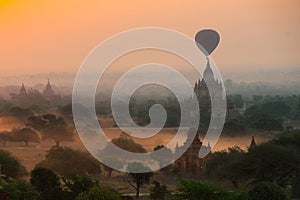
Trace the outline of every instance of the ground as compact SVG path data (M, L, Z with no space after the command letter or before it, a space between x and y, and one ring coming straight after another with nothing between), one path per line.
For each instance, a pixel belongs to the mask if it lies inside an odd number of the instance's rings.
M25 144L22 142L8 142L6 147L0 147L1 149L6 150L10 152L21 161L28 171L31 171L37 163L44 159L46 153L51 147L55 145L54 141L49 140L47 141L41 141L41 143L29 143L29 147L25 147ZM168 128L169 129L164 129L157 135L153 137L145 139L133 138L136 142L142 144L144 148L148 151L152 151L155 146L163 144L167 144L174 136L176 129ZM251 136L249 135L238 137L221 137L217 144L213 149L213 151L221 150L230 147L237 145L243 149L247 149L251 141ZM60 145L83 150L86 150L77 136L74 142L62 142ZM104 130L109 139L116 138L120 136L121 132L118 128L108 128ZM256 142L259 143L272 139L267 136L256 136ZM182 143L185 141L181 141Z

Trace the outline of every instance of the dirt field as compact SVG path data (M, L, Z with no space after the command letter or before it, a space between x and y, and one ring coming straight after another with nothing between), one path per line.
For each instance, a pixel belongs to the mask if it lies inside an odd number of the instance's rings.
M34 166L44 159L46 153L51 147L56 144L52 141L41 141L41 143L29 143L29 147L25 147L25 144L21 142L8 142L6 147L0 147L1 149L9 151L13 155L19 159L29 172L34 168ZM147 139L133 138L136 142L142 144L144 148L148 151L152 151L155 146L164 144L165 145L171 140L172 140L176 131L175 129L165 129L157 135ZM248 147L251 141L251 136L247 135L242 137L221 137L217 144L213 149L213 151L223 150L236 145L244 149ZM60 145L83 150L86 150L77 136L74 142L62 142ZM118 138L122 132L117 128L108 128L104 130L106 134L109 139ZM259 143L266 141L270 139L270 137L261 137L256 136L256 142ZM184 141L179 141L180 146Z

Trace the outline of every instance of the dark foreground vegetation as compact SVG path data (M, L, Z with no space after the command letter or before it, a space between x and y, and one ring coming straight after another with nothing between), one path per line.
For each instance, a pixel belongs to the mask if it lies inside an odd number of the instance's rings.
M132 186L136 191L137 195L136 199L148 199L203 200L284 200L300 197L300 130L284 131L277 139L252 147L247 152L237 147L232 147L225 151L214 152L209 155L206 168L200 177L187 178L179 172L172 171L173 167L171 166L158 172L139 174L123 174L124 180L128 180L128 187ZM26 173L24 168L18 160L5 151L0 151L0 160L2 171L0 186L0 198L5 200L7 195L12 200L88 200L133 199L134 195L130 197L122 192L122 188L118 188L102 183L100 175L103 169L111 175L111 170L102 166L93 158L84 152L66 147L60 147L56 146L48 151L44 161L38 164L34 170L28 174L30 176L29 180L22 179ZM158 174L168 176L172 175L178 177L175 189L170 190L166 184L156 176ZM150 185L147 196L139 195L140 189L146 185ZM142 164L133 162L127 167L147 167ZM129 144L133 145L131 140Z

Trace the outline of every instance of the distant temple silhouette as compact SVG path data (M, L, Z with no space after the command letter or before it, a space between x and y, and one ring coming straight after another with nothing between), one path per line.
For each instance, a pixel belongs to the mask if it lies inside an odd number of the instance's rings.
M254 135L253 137L252 135L252 140L250 144L249 148L253 148L257 146L255 139Z
M24 84L23 82L20 90L19 93L12 93L10 94L12 101L13 101L17 104L21 105L34 104L45 104L52 105L57 104L59 103L61 98L59 94L56 94L52 88L49 78L48 81L44 90L43 89L43 93L40 93L39 91L31 89L27 90L26 89Z
M53 90L49 80L49 78L45 89L43 92L43 96L46 100L51 101L55 99L56 97L54 90Z
M22 86L20 90L19 97L26 97L27 96L27 92L25 88L24 83L22 83Z
M201 81L199 78L198 82L195 83L194 90L196 96L197 96L199 103L200 110L201 108L205 108L210 109L211 107L211 98L213 99L218 97L221 93L222 95L222 90L223 90L221 82L220 82L216 79L215 78L212 69L211 69L209 60L207 58L207 64L205 69L203 73L203 77ZM210 86L211 90L209 91L207 84Z

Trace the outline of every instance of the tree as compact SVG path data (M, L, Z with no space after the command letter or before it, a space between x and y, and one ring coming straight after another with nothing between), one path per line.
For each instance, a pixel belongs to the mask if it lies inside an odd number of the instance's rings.
M205 172L209 177L218 179L223 180L229 180L231 183L235 188L239 188L240 182L246 180L249 178L247 173L244 174L243 171L244 163L241 161L243 156L245 155L245 152L241 149L239 147L235 146L235 147L228 148L228 151L220 151L213 153L208 156L208 159L206 165L206 170Z
M232 136L233 135L238 135L244 133L245 133L246 129L246 126L243 120L239 119L229 119L225 121L224 127L222 132L223 136L224 134Z
M143 185L148 184L149 184L150 180L150 179L153 175L150 168L146 166L142 163L138 162L132 162L134 163L129 163L126 170L130 172L126 174L127 181L136 191L136 200L140 199L139 198L140 190ZM142 172L140 173L131 173L133 172ZM143 172L145 171L150 171L148 172ZM134 184L135 182L135 186Z
M300 166L299 149L298 151L294 148L290 146L285 146L272 143L274 142L270 142L265 144L259 145L253 148L249 149L249 151L246 155L244 160L240 161L247 165L247 171L244 171L244 174L248 174L255 178L255 182L273 182L283 187L291 184L293 178L300 175Z
M23 180L14 180L16 181L8 182L9 183L4 182L0 182L0 187L4 189L3 190L9 193L9 199L12 200L40 200L40 194L32 185L27 182Z
M146 150L140 144L136 143L129 137L124 133L122 133L119 138L113 139L111 141L113 144L125 150L135 153L146 153Z
M60 117L52 121L50 121L46 128L43 129L42 134L43 132L42 136L43 140L52 139L55 141L57 146L59 146L61 141L67 141L71 142L74 141L73 136L73 130L70 129L67 124L63 118Z
M40 137L38 133L34 130L30 128L26 127L25 128L19 129L13 129L10 134L10 141L21 141L25 143L26 147L28 147L29 142L41 143L40 142Z
M229 95L228 98L230 100L233 102L236 108L243 108L244 104L244 101L242 95L238 94L233 94L235 95Z
M27 118L27 121L26 126L31 127L36 130L41 131L47 126L47 122L46 120L41 117L43 116L31 116Z
M276 119L273 117L269 115L263 114L257 114L259 115L255 115L250 118L248 118L249 123L250 127L259 130L269 130L267 131L275 130L279 131L283 130L283 126L282 125L283 121L280 119Z
M74 137L73 131L72 129L62 117L57 117L56 115L52 114L44 114L46 115L38 116L32 116L27 118L27 122L26 125L35 129L41 132L42 136L42 139L45 140L51 139L55 141L57 146L59 146L61 141L70 141L70 142L74 141L73 135Z
M108 165L108 166L104 164L103 165L104 171L105 169L108 173L109 178L111 178L112 174L112 173L114 169L109 166L114 166L115 168L120 169L123 167L123 162L121 160L114 156L106 156L104 159L105 163L109 164Z
M300 118L300 98L299 100L299 104L297 106L295 110L296 110L295 113L295 118L299 120Z
M249 183L264 182L272 182L284 187L291 186L296 176L300 178L300 160L299 156L300 150L299 143L300 145L300 139L299 132L295 131L291 132L286 132L278 139L249 148L248 152L240 151L237 149L233 151L232 150L228 152L224 151L213 153L208 157L206 170L206 174L210 177L215 178L219 178L232 181L233 186L237 188L241 182Z
M81 193L76 199L77 200L120 200L120 195L115 192L109 189L102 187L101 187L97 186L99 187L94 187L90 189L89 190L89 191Z
M62 191L60 182L58 176L50 170L46 168L35 168L31 173L30 183L41 193L41 196L43 200L55 200L60 199L60 195Z
M23 120L27 118L29 116L33 115L33 112L31 110L24 108L18 107L14 107L9 110L9 115L10 115L21 120Z
M170 149L165 147L164 145L159 145L153 148L155 149L152 150L156 151L161 150L161 153L158 158L157 156L155 159L159 162L160 166L161 167L167 165L167 164L172 162L173 158L173 154L171 150Z
M177 185L174 198L177 200L189 199L187 200L246 200L248 199L248 195L244 192L228 192L222 189L212 185L206 184L200 182L192 181L180 180Z
M65 116L71 116L72 114L72 104L68 104L59 108L60 113Z
M154 200L164 200L168 191L167 190L167 186L165 185L161 185L159 181L154 180L152 183L154 186L150 188L150 198Z
M245 115L249 117L251 116L260 115L265 114L263 115L268 115L275 118L281 117L288 116L289 113L291 109L284 101L272 101L270 102L266 102L261 104L257 104L248 108L245 112Z
M296 177L295 177L292 182L292 197L296 199L297 197L299 200L300 196L300 176Z
M259 103L263 100L263 96L261 95L253 95L253 100L255 103Z
M169 101L165 106L165 108L167 112L167 117L165 125L165 127L178 127L180 125L181 117L181 113L180 106L177 100L175 101Z
M7 142L10 140L10 136L8 131L1 131L0 134L0 143L2 143L2 146L5 147Z
M72 199L76 199L76 197L81 193L86 192L91 188L99 186L99 182L93 179L89 176L82 174L79 175L74 175L63 179L64 183L64 187L66 188L69 194L69 198Z
M111 111L111 105L110 103L112 102L106 101L99 101L101 102L96 102L96 106L95 104L96 109L96 113L97 115L101 115L105 117L106 118L109 113L110 115Z
M1 173L7 176L8 177L17 178L22 176L26 174L27 173L24 166L21 165L20 161L16 158L10 155L10 153L6 151L2 150L0 150L0 157Z
M290 200L290 198L287 192L282 188L274 183L263 182L255 185L249 192L249 200Z
M101 171L101 165L96 159L92 157L89 153L78 150L72 149L68 147L52 147L47 153L45 157L47 158L37 165L40 166L48 168L56 173L60 175L66 176L70 176L76 174L80 174L85 173L93 175L100 175Z

